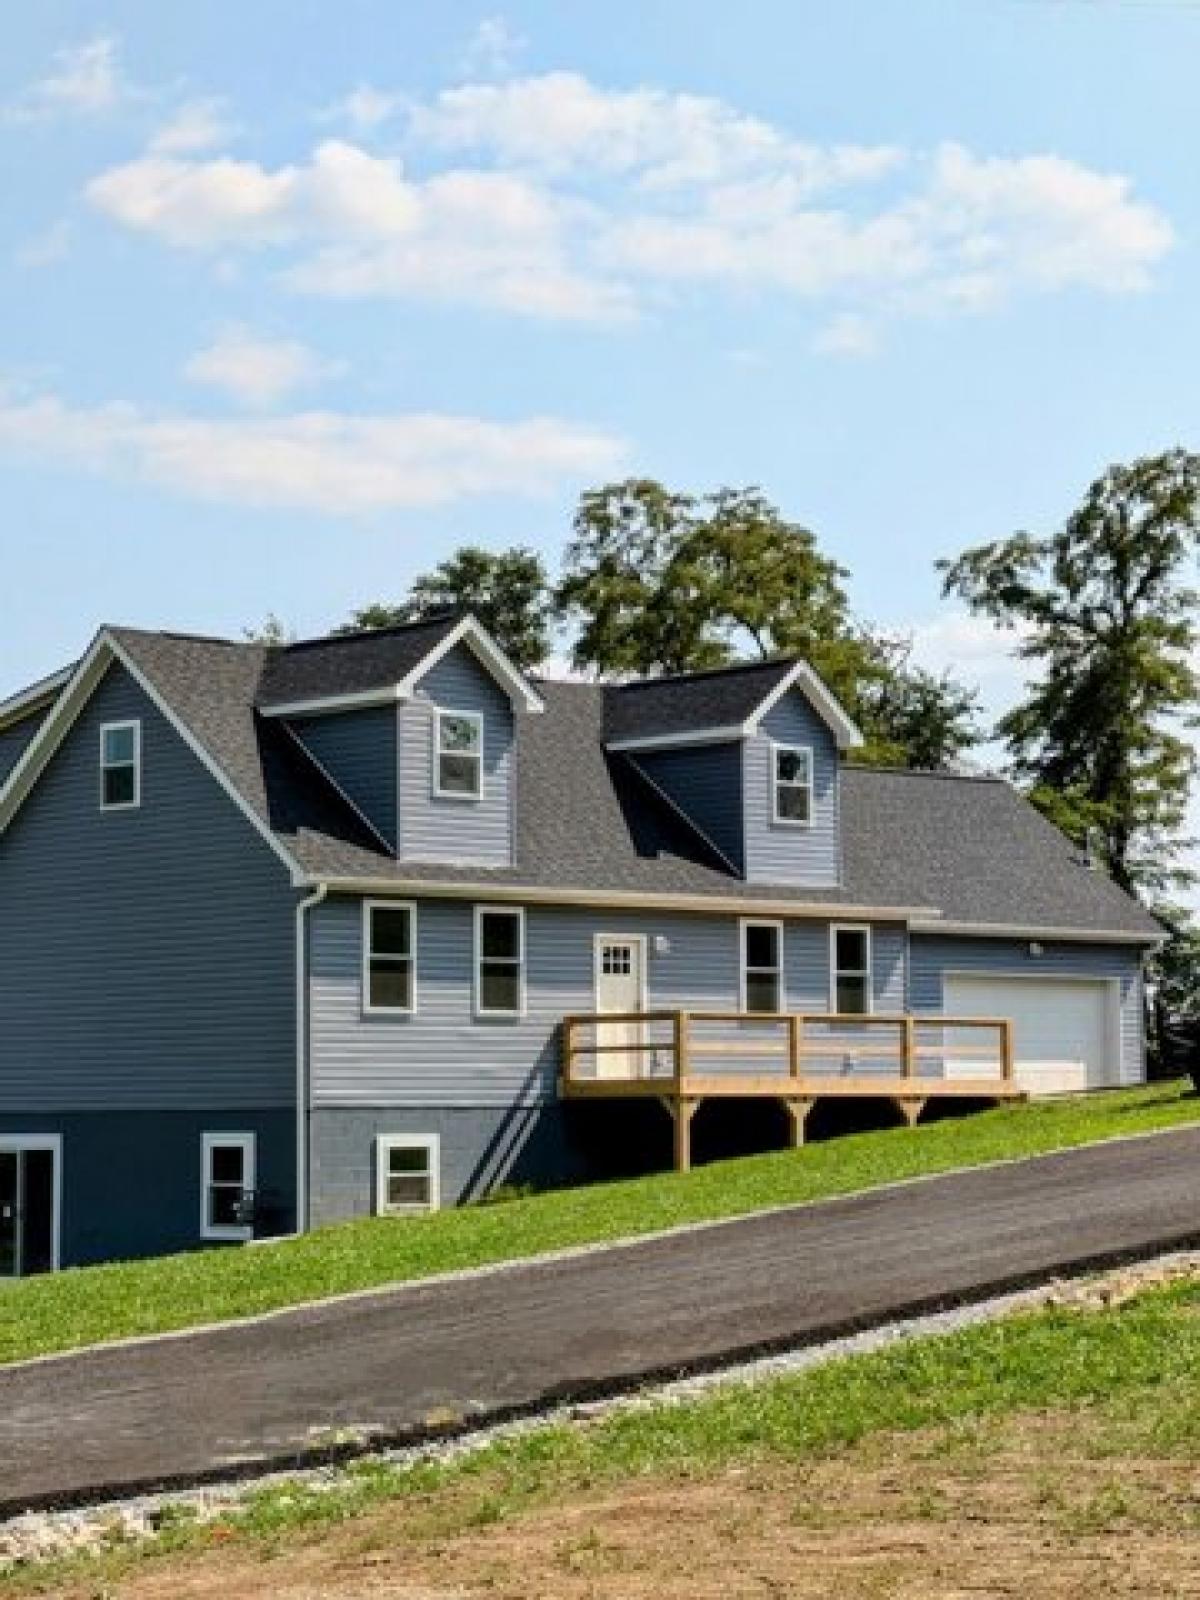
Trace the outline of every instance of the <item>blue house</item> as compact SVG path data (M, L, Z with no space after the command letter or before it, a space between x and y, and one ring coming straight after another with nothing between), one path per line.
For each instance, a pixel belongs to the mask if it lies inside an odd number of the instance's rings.
M501 1183L583 1177L645 1117L674 1117L676 1161L687 1164L694 1111L715 1128L745 1100L777 1102L797 1140L814 1100L868 1094L890 1098L912 1118L937 1096L990 1097L1137 1082L1144 1074L1141 967L1160 928L1002 781L865 768L845 762L857 731L805 664L782 660L617 687L526 678L473 619L448 617L394 630L274 646L106 627L76 665L0 703L0 1276L282 1233L374 1212L407 1214L480 1196Z

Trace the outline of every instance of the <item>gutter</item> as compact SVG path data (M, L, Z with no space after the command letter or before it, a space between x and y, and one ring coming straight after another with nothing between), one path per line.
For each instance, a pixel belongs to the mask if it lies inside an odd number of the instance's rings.
M1163 943L1163 936L1147 932L1088 929L1057 926L1042 926L1018 924L993 924L913 917L909 922L909 931L918 934L1036 940L1051 942L1074 942L1156 947Z
M328 885L319 881L310 895L298 902L295 908L295 965L296 1127L295 1232L298 1236L309 1230L309 1086L308 1077L309 1037L307 913L322 903L328 894Z

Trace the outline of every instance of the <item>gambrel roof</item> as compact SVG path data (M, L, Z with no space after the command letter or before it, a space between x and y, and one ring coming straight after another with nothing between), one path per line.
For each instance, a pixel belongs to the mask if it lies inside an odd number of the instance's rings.
M453 628L444 620L408 629L304 645L268 646L118 628L103 630L23 759L0 791L0 830L19 805L57 742L54 729L114 659L127 667L289 867L298 886L321 881L338 888L478 889L496 895L684 906L727 905L891 916L932 928L1155 941L1162 929L1148 912L1085 862L1072 845L1003 780L847 766L841 768L842 885L836 889L804 889L745 882L640 773L635 761L612 746L614 729L666 729L660 708L672 705L682 727L723 726L702 719L737 714L743 722L793 673L796 663L770 663L665 682L648 689L538 680L517 700L545 714L519 716L517 861L505 868L462 867L397 860L332 784L297 749L276 711L283 693L304 700L332 692L350 695L402 681L443 645ZM627 710L644 693L654 715Z

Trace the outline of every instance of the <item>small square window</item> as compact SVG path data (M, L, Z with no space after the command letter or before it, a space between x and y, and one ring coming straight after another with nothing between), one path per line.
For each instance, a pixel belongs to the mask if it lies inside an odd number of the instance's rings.
M376 1210L378 1215L401 1215L422 1213L438 1209L440 1201L439 1141L435 1135L385 1135L378 1138L376 1156Z
M476 800L482 793L483 739L483 717L480 713L439 710L436 717L434 790L436 795L444 798Z
M100 803L103 810L135 809L140 803L141 724L135 721L102 725L100 732Z

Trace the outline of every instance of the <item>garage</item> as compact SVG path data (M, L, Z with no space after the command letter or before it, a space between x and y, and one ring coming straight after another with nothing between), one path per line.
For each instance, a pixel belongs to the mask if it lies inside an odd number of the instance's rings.
M1074 1092L1119 1081L1116 986L1110 981L1061 977L966 974L947 974L944 978L944 1010L948 1015L1006 1017L1013 1020L1015 1069L1018 1082L1033 1095ZM947 1075L970 1075L969 1063L960 1064L948 1060Z

